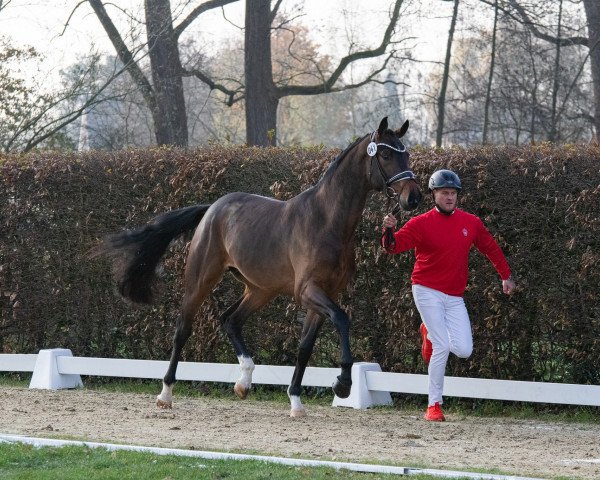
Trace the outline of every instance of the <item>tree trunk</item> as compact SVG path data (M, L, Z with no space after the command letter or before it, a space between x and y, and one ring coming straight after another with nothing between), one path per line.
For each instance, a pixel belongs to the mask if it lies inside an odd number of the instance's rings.
M459 0L454 0L454 8L448 38L445 62L440 93L437 103L438 105L438 123L436 137L436 146L441 147L444 127L445 104L445 100L448 81L451 58L451 51L453 42L453 38L457 19Z
M551 119L550 130L548 138L549 142L556 142L558 133L557 123L558 123L557 109L558 91L560 83L560 65L561 43L557 41L555 49L554 77L553 82L552 100ZM562 18L563 1L559 0L558 27L557 38L561 38Z
M156 104L152 112L155 134L158 145L167 145L188 146L188 135L186 111L183 87L182 72L177 40L174 33L169 0L145 0L146 23L149 53Z
M498 15L499 11L498 4L498 0L495 0L495 10L492 37L491 52L490 67L484 110L484 119L482 139L482 144L487 144L489 117L489 111L491 99L491 91L492 87L495 64L496 50L497 28Z
M245 14L245 101L246 123L246 144L259 146L276 145L276 131L277 109L279 100L272 76L271 51L271 23L270 0L247 0Z
M598 141L600 133L600 45L600 2L597 0L583 0L587 18L590 55L591 69L595 102L595 117L594 121L595 133L595 140Z

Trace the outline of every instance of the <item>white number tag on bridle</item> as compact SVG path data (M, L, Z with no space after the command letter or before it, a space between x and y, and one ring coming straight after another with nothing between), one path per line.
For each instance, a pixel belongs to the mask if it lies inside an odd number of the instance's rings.
M375 142L371 142L368 144L367 151L368 155L371 157L375 156L377 152L377 145Z

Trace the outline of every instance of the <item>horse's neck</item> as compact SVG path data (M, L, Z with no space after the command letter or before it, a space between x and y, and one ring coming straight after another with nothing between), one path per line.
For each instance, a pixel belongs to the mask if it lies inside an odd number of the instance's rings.
M329 228L345 238L352 236L362 216L366 203L368 193L370 189L366 177L364 166L350 158L345 158L335 170L327 173L314 189L313 201L317 203L317 207L321 209L326 221L325 228Z

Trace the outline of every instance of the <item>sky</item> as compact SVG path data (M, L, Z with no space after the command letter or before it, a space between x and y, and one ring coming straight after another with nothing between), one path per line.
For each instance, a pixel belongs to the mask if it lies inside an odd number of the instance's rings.
M93 47L108 54L115 53L90 6L84 2L71 16L73 9L79 2L75 0L8 0L4 0L5 8L0 13L0 35L10 38L13 45L34 47L46 56L49 68L58 69L76 61L78 56L85 55ZM391 0L368 0L369 9L364 8L365 2L358 0L285 0L282 8L290 8L301 2L305 15L300 21L309 27L316 40L322 45L323 53L338 56L345 52L335 51L345 43L346 34L344 16L348 14L360 40L374 39L371 44L380 39L383 32L382 24L385 20ZM410 26L420 38L415 44L421 55L431 60L441 60L448 28L451 3L434 0L419 1L429 15L438 17L428 20L426 24L416 25L412 21ZM201 33L203 41L216 47L224 37L235 35L238 29L231 24L243 25L244 1L225 7L227 18L231 23L224 22L220 9L203 14L194 24L196 31ZM139 10L144 5L142 0L119 0L118 5ZM179 2L172 0L175 17L183 13L175 7Z

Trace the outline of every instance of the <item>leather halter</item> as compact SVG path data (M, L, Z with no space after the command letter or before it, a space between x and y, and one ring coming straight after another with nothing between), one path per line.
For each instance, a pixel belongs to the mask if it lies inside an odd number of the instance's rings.
M376 143L374 140L376 132L372 132L371 136L371 140L367 148L367 152L371 159L375 158L377 161L377 165L380 173L385 183L386 191L386 195L390 198L394 198L399 194L390 187L394 184L404 180L417 179L411 170L406 170L398 173L390 177L387 176L381 164L378 152L380 147L388 148L397 152L402 153L406 152L406 147L400 141L401 149L385 143Z

